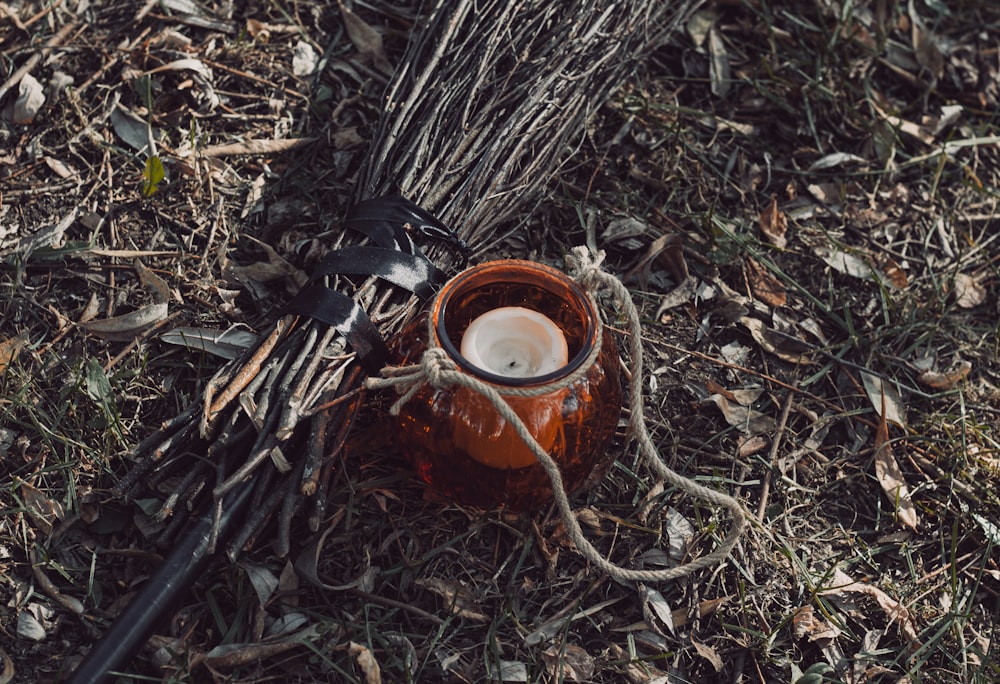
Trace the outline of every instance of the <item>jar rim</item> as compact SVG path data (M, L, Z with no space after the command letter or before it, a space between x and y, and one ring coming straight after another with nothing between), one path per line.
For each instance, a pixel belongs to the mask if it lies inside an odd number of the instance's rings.
M502 387L526 387L541 386L560 380L578 369L590 354L594 344L598 344L598 313L591 298L578 283L559 270L545 264L527 260L501 259L482 263L465 270L450 279L442 288L436 297L432 306L433 330L437 342L462 370L488 383ZM481 286L507 282L518 284L516 276L502 277L513 268L530 270L553 285L557 283L568 291L579 307L586 314L583 318L583 332L581 348L563 367L544 375L521 377L504 376L487 371L471 363L461 355L459 347L448 333L445 323L445 312L450 301L456 296L476 287L476 281L486 277L487 281L477 284ZM556 296L562 297L562 293L546 287L542 283L541 288Z

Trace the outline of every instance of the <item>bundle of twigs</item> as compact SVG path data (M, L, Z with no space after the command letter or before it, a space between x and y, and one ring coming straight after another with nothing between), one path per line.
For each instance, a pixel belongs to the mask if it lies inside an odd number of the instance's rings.
M385 110L361 176L356 200L397 192L435 213L475 252L525 225L533 211L550 191L549 180L583 140L588 120L630 73L637 59L671 33L692 1L605 0L569 3L545 0L436 0L425 14L388 89ZM306 505L310 527L315 530L322 519L330 470L327 457L341 449L360 400L360 387L366 372L337 328L299 314L285 314L261 335L256 345L221 370L209 383L201 400L133 449L134 466L117 487L119 495L128 495L147 482L177 482L159 514L168 524L167 535L183 524L186 512L210 491L220 520L229 492L252 485L250 510L226 548L234 556L267 521L277 518L277 552L287 554L293 517ZM359 282L327 275L324 284L355 299L385 336L394 332L414 314L416 299L375 277ZM455 265L454 244L437 240L431 226L412 237L445 271ZM346 230L337 247L364 242L366 236Z

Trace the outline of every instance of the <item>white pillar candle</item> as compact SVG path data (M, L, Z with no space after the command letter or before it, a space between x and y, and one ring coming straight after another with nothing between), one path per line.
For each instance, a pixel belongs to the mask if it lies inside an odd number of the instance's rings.
M473 321L462 337L461 354L472 365L496 375L517 378L525 378L546 375L562 368L568 364L568 349L565 337L560 329L551 319L536 311L521 307L501 307L484 313Z

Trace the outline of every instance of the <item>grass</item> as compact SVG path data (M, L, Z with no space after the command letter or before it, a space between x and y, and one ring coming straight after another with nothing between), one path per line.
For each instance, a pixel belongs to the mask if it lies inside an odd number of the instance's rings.
M661 297L676 284L656 260L648 284L629 283L645 314L646 355L657 384L648 393L647 419L665 459L684 474L739 496L754 520L734 555L722 566L669 585L643 588L611 581L579 559L551 510L524 515L464 510L429 498L391 448L378 403L367 406L335 474L318 554L305 527L290 558L277 558L260 538L240 562L215 564L121 681L373 681L376 662L382 681L516 682L560 682L590 668L589 682L990 682L998 679L996 626L1000 618L996 479L1000 473L997 308L998 147L980 142L940 155L941 146L998 134L995 52L1000 16L989 2L917 6L924 24L950 49L937 76L918 63L907 9L841 1L786 6L766 2L718 5L715 24L733 74L726 96L713 95L707 57L684 33L655 53L610 107L603 108L545 212L550 245L522 237L498 248L498 253L554 260L567 245L581 243L589 215L614 273L625 274L658 235L679 231L699 295L655 318ZM151 538L156 501L113 503L107 493L126 468L121 455L151 428L193 402L218 361L145 338L133 343L101 340L74 326L95 291L103 318L147 301L128 259L90 255L85 249L4 268L0 341L25 333L30 342L0 375L4 486L0 490L0 569L9 598L0 612L15 681L56 681L113 619L114 604L142 584L162 554ZM49 167L19 151L4 193L4 224L49 225L76 204L113 224L74 225L66 239L104 249L178 253L142 258L168 285L178 322L222 329L237 321L257 327L288 293L283 283L236 282L223 273L218 254L244 265L262 259L252 236L300 266L313 236L336 230L363 148L323 149L308 158L233 158L196 168L163 153L170 176L158 193L138 201L141 166L105 123L99 131L115 144L81 138L54 114L23 129L53 157L75 165L82 181L74 192L48 193ZM272 135L267 99L289 87L283 110L303 134L327 136L345 125L370 126L381 100L377 81L353 80L350 61L307 84L284 73L299 36L325 44L341 59L353 54L328 7L300 3L298 11L274 4L257 18L297 28L264 41L229 37L217 87L232 94L233 115L195 119L183 130L205 142ZM605 481L574 499L594 543L618 562L654 564L670 543L670 510L692 523L691 554L705 553L724 534L726 521L668 488L650 496L657 482L625 451ZM889 425L889 443L918 513L917 530L902 527L876 475L878 411L864 388L865 372L898 389L907 426ZM761 390L749 407L776 422L759 447L708 402L710 382L726 391ZM788 220L788 245L779 249L761 237L757 219L774 195ZM751 258L784 287L789 303L775 310L753 291ZM80 97L82 119L98 121L117 74L112 69ZM857 278L827 265L816 247L844 252L876 265L875 277ZM83 45L62 64L82 85L109 57ZM903 122L932 125L956 103L963 107L956 121L924 143ZM280 619L298 619L306 629L285 651L264 651L289 635L265 636ZM971 362L969 377L941 389L923 383L925 370L947 371ZM970 275L988 293L983 302L967 307L956 294L957 274ZM20 615L47 608L42 642L18 634ZM605 240L603 228L621 216L638 219L645 234ZM18 62L28 36L45 37L49 29L37 24L0 40ZM796 364L767 349L740 319L760 320L775 349L805 354ZM128 12L107 8L94 30L125 30ZM868 160L809 171L814 162L835 152ZM279 583L262 602L248 562ZM85 607L78 617L44 588L41 577ZM882 269L887 257L907 274L906 287L896 288ZM262 205L244 205L255 178L266 180ZM165 111L155 111L154 125L178 136ZM159 87L188 98L169 74ZM837 569L862 586L844 590ZM329 108L342 98L346 103L333 123ZM222 658L224 646L248 659Z

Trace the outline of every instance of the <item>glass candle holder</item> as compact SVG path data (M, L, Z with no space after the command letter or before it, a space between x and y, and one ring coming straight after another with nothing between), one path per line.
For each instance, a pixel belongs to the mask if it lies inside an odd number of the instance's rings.
M504 397L537 441L559 465L567 491L572 492L603 476L613 460L606 450L622 409L622 381L615 338L605 329L596 361L572 384L559 383L591 359L599 337L598 314L589 296L571 279L556 269L530 261L500 260L470 268L447 282L430 305L431 322L421 316L402 333L394 349L401 365L418 362L429 345L442 347L461 370L494 387ZM438 493L459 503L485 508L533 509L547 503L552 497L551 480L523 440L485 397L465 387L434 388L426 384L401 408L398 427L400 449L413 464L419 477ZM552 384L563 385L537 396L523 397L506 394L515 388L537 388Z

